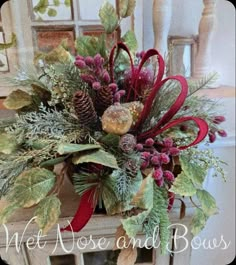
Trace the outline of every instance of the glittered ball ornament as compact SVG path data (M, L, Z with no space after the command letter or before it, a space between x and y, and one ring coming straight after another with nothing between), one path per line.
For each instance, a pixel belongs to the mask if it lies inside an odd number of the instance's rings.
M127 133L130 129L132 125L133 121L133 119L131 113L128 109L124 107L119 104L115 104L107 108L102 117L102 127L105 132L114 134L119 135L123 135Z
M139 118L142 111L144 107L144 105L139 101L134 101L132 102L124 103L121 105L125 107L125 108L129 109L129 110L131 114L133 119L133 124L131 125L135 125Z

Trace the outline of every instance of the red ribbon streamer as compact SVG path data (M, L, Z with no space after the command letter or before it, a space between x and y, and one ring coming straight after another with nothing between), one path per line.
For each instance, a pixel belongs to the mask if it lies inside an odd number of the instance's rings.
M95 209L93 199L93 197L95 193L95 189L91 189L84 193L81 198L78 209L70 224L66 227L60 230L63 232L64 231L70 231L79 232L88 222L92 216L92 213L93 215Z

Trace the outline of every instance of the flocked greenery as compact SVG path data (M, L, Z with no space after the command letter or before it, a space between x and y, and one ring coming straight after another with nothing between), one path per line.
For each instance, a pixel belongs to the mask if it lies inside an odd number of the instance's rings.
M150 148L142 142L144 148L141 153L135 146L129 150L129 142L122 143L122 135L107 132L102 129L101 116L93 126L81 124L74 107L74 95L79 91L86 96L81 111L89 111L86 100L88 96L95 104L97 93L90 83L83 80L82 74L86 73L85 64L80 68L75 66L74 61L78 60L67 49L65 41L48 54L41 53L36 55L34 65L28 65L19 70L17 75L7 80L20 88L12 92L4 102L5 107L16 111L15 118L0 120L0 198L4 197L9 204L0 212L0 223L5 223L18 208L35 207L36 222L45 235L59 219L61 202L58 198L66 172L69 176L77 193L82 196L89 190L94 189L93 203L99 207L104 207L108 215L118 214L123 216L122 223L126 236L135 237L139 232L143 232L148 236L153 236L154 231L159 232L162 252L166 253L170 235L169 227L170 223L168 211L169 203L169 193L171 192L183 199L190 198L196 210L192 220L192 233L195 235L203 229L208 218L218 211L214 198L202 187L209 168L215 168L215 174L225 177L222 167L223 162L208 148L202 149L192 147L185 150L179 150L179 146L187 144L193 141L198 131L194 123L190 122L167 130L154 138ZM141 58L136 55L137 43L134 32L128 31L122 37L119 26L122 19L132 15L135 5L135 0L119 0L119 11L106 1L101 8L99 13L105 33L99 37L91 36L80 36L75 43L75 48L79 56L90 60L101 54L103 77L108 67L108 59L112 43L121 39L129 48L136 67ZM184 104L174 118L185 116L200 117L208 123L209 132L218 132L221 128L219 122L215 122L216 112L216 102L194 94L200 89L207 88L217 76L213 73L199 81L189 81L189 94ZM156 96L150 113L142 128L151 129L175 101L180 89L178 82L169 81L165 83ZM153 174L158 167L147 163L143 169L144 156L149 152L165 155L167 161L161 170L174 174L174 180L165 182L159 185ZM121 52L116 56L115 70L118 92L122 91L125 81L124 77L130 69L126 55ZM33 10L38 14L56 16L56 7L62 4L68 7L71 1L48 1L40 0ZM162 151L164 139L173 141L170 148L178 149L177 155L171 155L166 151ZM64 165L59 173L54 173L54 165ZM110 34L115 34L116 39L107 44ZM146 91L148 96L153 82ZM144 67L150 68L151 63ZM133 134L132 130L127 134ZM103 86L107 85L104 80Z

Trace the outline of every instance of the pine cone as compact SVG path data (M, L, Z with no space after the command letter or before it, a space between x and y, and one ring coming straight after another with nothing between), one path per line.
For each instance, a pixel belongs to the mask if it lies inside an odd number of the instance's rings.
M84 92L79 90L74 95L73 99L73 103L75 111L76 114L79 119L80 123L86 126L90 126L96 123L97 119L97 115L95 110L94 107L92 100L88 94Z
M124 168L128 176L133 177L131 178L135 178L137 175L138 171L140 167L140 165L136 159L128 159L126 163L124 164Z
M134 149L136 145L136 141L135 137L131 134L127 134L123 135L120 139L119 145L120 149L126 153L131 153Z
M113 94L112 89L107 86L105 86L98 90L95 99L95 107L98 114L98 115L102 116L102 115L107 108L113 104Z

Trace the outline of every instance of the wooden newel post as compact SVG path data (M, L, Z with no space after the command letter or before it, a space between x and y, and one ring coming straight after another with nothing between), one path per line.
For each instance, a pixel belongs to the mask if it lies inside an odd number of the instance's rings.
M198 50L196 58L195 65L194 77L196 78L200 78L204 76L209 73L212 69L211 68L211 54L212 40L215 26L216 22L215 12L216 0L203 0L204 4L204 9L202 15L199 26L199 37Z
M154 48L158 50L161 54L163 56L167 55L168 49L168 36L171 22L172 12L172 1L170 0L153 0L153 20L154 40Z

